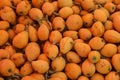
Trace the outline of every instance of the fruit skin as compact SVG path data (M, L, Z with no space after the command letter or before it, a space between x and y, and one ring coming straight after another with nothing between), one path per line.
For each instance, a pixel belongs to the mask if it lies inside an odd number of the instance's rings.
M105 30L104 25L101 23L103 22L97 21L92 25L91 30L91 32L93 35L94 36L100 37L104 34Z
M60 42L60 46L59 44L60 50L60 52L63 54L65 54L71 50L73 46L74 42L72 38L68 37L65 37L61 39Z
M10 57L10 53L6 50L4 49L0 49L0 60L7 59L11 58Z
M99 73L103 74L107 74L108 73L112 70L112 65L111 64L108 60L104 59L100 59L96 64L96 69Z
M74 15L71 15L67 18L66 23L68 29L71 30L78 30L82 27L83 23L81 16L76 14L72 14Z
M107 30L106 32L105 30L104 36L103 36L106 41L112 43L120 43L120 33L114 30Z
M89 77L93 76L94 72L95 74L96 69L94 64L92 63L87 59L82 63L82 68L81 66L82 71L85 76Z
M66 7L71 7L73 5L73 1L71 0L67 1L69 0L58 0L58 6L59 8Z
M118 27L120 27L120 23L118 22L120 19L120 15L115 15L117 16L113 17L112 21L113 19L113 27L114 27L116 31L120 32L120 28Z
M49 37L49 30L45 24L41 24L38 30L37 35L38 35L38 39L42 41L47 40ZM43 34L44 34L44 35L43 36Z
M77 79L80 80L89 80L89 78L85 76L81 76Z
M119 80L120 79L119 75L120 74L114 71L112 71L105 76L105 80Z
M16 68L14 63L9 59L4 59L0 61L0 72L2 76L11 76L13 73L15 69Z
M101 52L102 55L107 57L111 57L117 53L117 46L115 44L107 43L109 44L105 44L103 48L102 48L100 52Z
M76 43L75 42L74 48L76 52L77 52L80 57L87 57L89 53L91 50L90 46L89 45L85 43L80 43L82 42L78 43L80 42Z
M25 47L28 43L28 32L27 31L23 31L19 33L13 38L12 45L17 48L21 49Z
M103 75L99 73L95 73L91 78L91 80L95 80L99 79L100 80L104 80L104 76Z
M97 63L100 59L101 55L98 51L91 51L88 55L88 60L93 63Z
M45 80L45 78L43 74L35 73L33 73L29 76L31 76L37 80Z
M66 74L63 72L55 72L57 73L53 73L50 77L54 77L52 78L57 77L64 79L62 80L67 80L68 79Z
M47 15L49 16L53 14L51 13L53 13L55 9L52 3L48 2L44 2L42 6L42 12Z
M34 77L30 76L25 76L20 80L36 80Z
M4 30L0 30L0 46L4 45L8 40L9 38L8 32Z
M31 63L34 70L35 71L37 71L39 73L44 73L48 71L49 69L49 65L46 61L42 60L35 60L37 61L32 61L32 63Z
M62 57L57 57L52 61L51 66L54 72L55 71L56 72L61 71L65 68L66 62L64 58ZM58 62L59 62L59 63L58 64Z
M71 79L77 79L80 74L81 76L81 67L78 65L74 63L67 63L65 68L65 72L67 76ZM74 73L74 74L73 75L73 73Z
M112 56L111 63L117 72L119 72L120 70L120 66L119 62L120 64L119 58L120 60L120 54L116 54Z
M39 57L41 50L39 45L35 42L32 42L28 43L28 44L25 49L25 54L27 58L28 61L32 61L37 59Z
M105 44L105 42L103 38L98 37L94 37L91 39L90 40L88 44L90 45L91 49L98 50L100 50Z
M33 71L33 70L32 66L30 62L26 61L23 66L22 65L20 69L20 73L22 76L26 76L32 73Z

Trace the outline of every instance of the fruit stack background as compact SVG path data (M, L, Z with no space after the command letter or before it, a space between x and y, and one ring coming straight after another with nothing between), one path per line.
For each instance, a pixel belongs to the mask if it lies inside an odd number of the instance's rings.
M120 0L0 0L0 80L120 80L120 22Z

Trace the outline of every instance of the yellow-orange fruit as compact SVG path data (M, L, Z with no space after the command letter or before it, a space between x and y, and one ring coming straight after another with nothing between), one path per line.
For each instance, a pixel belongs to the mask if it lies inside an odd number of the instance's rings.
M32 61L38 58L40 54L41 50L39 45L35 42L32 42L28 43L28 44L25 49L25 54L27 58L28 61Z
M16 51L13 47L14 46L9 45L5 47L5 50L9 52L10 57L17 52Z
M42 9L43 13L49 16L53 14L52 13L56 10L55 9L52 3L48 2L44 2L42 6Z
M15 34L14 30L12 29L8 29L8 30L9 39L12 40L14 38Z
M57 57L52 61L51 65L52 69L57 72L57 71L61 71L65 68L66 62L64 58L62 57Z
M89 78L85 76L81 76L76 80L89 80Z
M22 1L23 0L12 0L13 5L16 6L18 6L16 5Z
M49 80L64 80L64 79L57 77L53 77L51 78L47 79Z
M81 39L78 39L74 40L75 45L78 41L79 44L79 42L83 42L85 41Z
M64 7L60 9L58 13L59 13L60 17L64 18L65 19L74 13L73 12L73 11L71 7Z
M12 43L14 47L20 48L20 49L25 47L28 43L28 32L24 31L23 31L19 33L13 38L13 39Z
M32 0L32 5L37 8L41 8L41 7L44 2L44 0Z
M12 7L12 2L11 4L10 0L0 0L0 8L5 7L3 6L7 6Z
M76 52L77 52L79 56L83 57L87 57L89 53L91 50L90 46L86 43L75 43L74 48Z
M76 31L65 31L64 33L63 31L63 36L66 37L71 37L73 40L78 39L78 32Z
M108 20L107 20L104 25L105 30L108 30L113 29L113 25L112 21Z
M105 0L107 4L107 2L112 2L114 0Z
M58 11L58 1L53 1L52 4L54 7L54 11Z
M4 30L10 27L10 25L8 21L0 21L0 30Z
M13 75L18 74L19 76L20 72L19 69L16 67L13 73Z
M71 7L73 5L73 1L71 0L67 1L69 0L58 0L58 6L59 8L66 7Z
M67 61L73 63L80 63L81 61L81 59L78 54L72 51L69 51L66 55Z
M68 77L68 78L73 79L77 80L76 79L81 75L81 67L78 65L74 63L67 63L65 68L65 72ZM73 73L74 73L74 74L73 75Z
M30 76L24 76L24 78L23 76L21 80L36 80L34 77Z
M12 55L10 59L13 61L16 66L17 67L18 67L24 64L25 60L24 54L22 53L16 53Z
M108 60L104 59L100 59L96 64L96 69L99 73L103 74L107 74L108 73L112 70L112 65L111 64Z
M103 75L99 73L96 73L89 79L94 80L99 80L97 79L101 80L104 80L104 76Z
M93 17L94 19L93 15L94 14L88 13L82 16L83 24L85 27L91 27L93 23Z
M81 39L85 41L87 41L91 39L92 35L92 33L90 32L91 31L86 28L81 28L81 30L80 28L78 32L80 39Z
M30 9L31 9L31 4L27 1L21 1L21 2L17 4L16 9L16 13L19 15L27 15L28 14Z
M97 51L91 51L88 55L88 60L93 63L97 63L100 59L101 56L99 52Z
M0 80L4 80L4 78L2 77L0 77Z
M81 0L81 6L84 10L91 11L95 9L95 5L94 0Z
M74 14L80 14L80 10L78 6L74 5L73 4L72 9Z
M9 35L7 31L3 30L0 30L0 46L4 45L8 40L9 39Z
M82 65L81 69L84 75L88 77L92 77L90 76L94 75L95 71L96 71L95 67L96 66L87 59L82 63Z
M38 60L43 60L49 63L50 63L50 59L48 59L47 55L44 53L43 53L39 55Z
M0 49L0 60L7 59L11 58L10 57L10 53L6 50L4 49Z
M59 52L59 50L57 46L53 44L51 45L49 46L51 47L48 47L46 54L48 57L48 58L52 60L56 58Z
M65 22L63 18L59 17L55 17L52 22L53 28L54 29L60 31L60 32L64 30L65 26Z
M91 28L91 32L93 35L94 36L100 37L104 34L105 30L104 25L103 26L102 22L98 21L94 23Z
M55 30L53 32L52 30L49 36L50 43L51 41L54 45L55 44L59 43L62 38L62 35L59 31Z
M120 4L118 5L117 5L116 9L119 10L120 10Z
M120 32L120 27L119 29L120 25L119 21L120 19L120 15L115 15L117 16L113 17L112 21L113 19L113 26L116 30L116 31Z
M41 10L37 8L31 8L29 12L29 14L30 18L31 18L36 21L40 22L43 17L43 14Z
M120 15L120 11L117 11L113 13L110 15L111 20L112 19L118 15Z
M112 71L105 76L105 80L119 80L120 79L119 75L120 74L114 71Z
M18 19L18 23L26 25L32 24L33 22L33 20L28 16L20 16Z
M80 13L81 16L83 16L89 13L89 12L85 10L81 10Z
M101 52L102 55L107 57L111 57L117 53L117 46L115 44L109 43L107 44L105 44L103 48L102 48L100 52Z
M49 67L49 65L46 61L42 60L35 60L37 61L32 61L32 63L31 63L34 70L35 71L39 73L44 73L48 71Z
M11 76L15 69L15 64L9 59L4 59L0 61L0 74L3 76Z
M120 1L118 0L113 0L113 3L116 4L120 4Z
M49 30L45 24L41 24L39 28L37 33L39 40L43 41L48 39L49 37ZM43 34L44 34L44 35L43 36Z
M43 46L43 52L46 53L47 53L47 49L51 46L49 45L53 45L48 41L46 41Z
M99 21L103 22L107 21L107 15L104 11L100 9L96 9L95 11L94 9L94 18Z
M97 37L92 37L94 38L90 39L89 43L88 43L92 49L96 50L100 50L105 44L105 42L103 38Z
M108 10L106 8L102 7L98 9L102 10L102 11L106 14L108 19L110 18L110 14Z
M111 13L115 12L116 8L116 5L111 2L107 3L104 5L104 9L105 8Z
M28 33L30 41L33 41L34 42L38 40L37 31L33 26L29 26L28 29Z
M37 80L45 80L45 78L43 74L37 73L33 73L29 76L31 76Z
M103 36L106 41L112 43L120 43L120 33L114 30L107 30L106 32L105 30L104 36Z
M2 9L1 18L1 19L7 21L13 25L16 24L16 15L12 8L11 8L7 6L6 6Z
M60 52L63 54L65 54L71 50L74 44L74 42L72 38L68 37L65 37L61 39L60 42L60 46L59 44L60 50Z
M82 27L83 23L81 16L76 14L72 14L74 15L71 15L67 18L66 23L68 29L71 30L78 30Z
M15 27L15 33L19 33L25 30L25 25L21 24L16 24Z
M33 71L33 69L31 63L27 61L28 62L24 62L26 63L20 68L20 73L22 76L26 76L32 73Z
M96 4L101 4L101 5L106 3L106 0L94 0Z
M66 74L63 72L55 72L57 73L53 73L50 77L54 77L52 78L58 77L64 79L62 80L67 80L68 79Z
M118 72L120 71L120 66L119 62L120 64L119 58L120 60L120 54L117 54L113 55L113 56L111 60L111 62L115 70Z
M117 52L120 53L120 45L118 45L117 48Z

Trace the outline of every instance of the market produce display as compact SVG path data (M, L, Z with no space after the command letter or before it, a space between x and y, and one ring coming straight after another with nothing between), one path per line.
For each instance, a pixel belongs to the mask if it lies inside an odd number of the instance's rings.
M0 80L120 80L120 0L0 0Z

